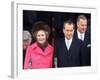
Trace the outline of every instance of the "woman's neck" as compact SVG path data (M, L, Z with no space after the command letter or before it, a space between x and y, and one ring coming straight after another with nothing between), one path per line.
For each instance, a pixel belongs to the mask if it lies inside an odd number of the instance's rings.
M48 42L46 42L43 44L41 44L37 42L37 45L44 51L47 46L48 46Z

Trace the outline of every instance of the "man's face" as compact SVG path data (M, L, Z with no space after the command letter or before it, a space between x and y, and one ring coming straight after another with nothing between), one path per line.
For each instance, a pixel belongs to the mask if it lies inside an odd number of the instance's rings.
M42 30L38 31L37 30L36 38L37 42L41 44L44 44L46 42L47 38L46 32Z
M85 19L80 19L77 23L77 28L80 33L85 33L87 29L87 20Z
M74 26L75 25L66 23L64 26L63 31L64 35L68 40L72 38L74 33Z

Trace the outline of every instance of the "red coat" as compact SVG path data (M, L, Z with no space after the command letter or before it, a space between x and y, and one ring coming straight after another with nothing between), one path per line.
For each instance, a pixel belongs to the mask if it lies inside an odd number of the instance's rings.
M33 44L27 48L25 60L24 67L24 69L29 69L30 63L29 65L30 58L32 62L32 69L35 68L51 68L52 66L53 56L53 52L54 48L49 44L48 45L45 49L44 51L36 44L38 43L35 43Z

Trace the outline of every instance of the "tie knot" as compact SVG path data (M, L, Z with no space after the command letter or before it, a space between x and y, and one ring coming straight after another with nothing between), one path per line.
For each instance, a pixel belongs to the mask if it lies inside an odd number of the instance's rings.
M70 45L69 40L67 40L67 47L69 51Z
M80 37L83 42L84 39L83 34L80 34Z

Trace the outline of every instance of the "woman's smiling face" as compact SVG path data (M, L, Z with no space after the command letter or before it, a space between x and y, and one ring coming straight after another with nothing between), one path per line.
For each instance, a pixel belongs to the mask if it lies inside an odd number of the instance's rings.
M42 30L40 30L36 32L36 39L38 43L43 44L46 42L47 38L46 32Z

